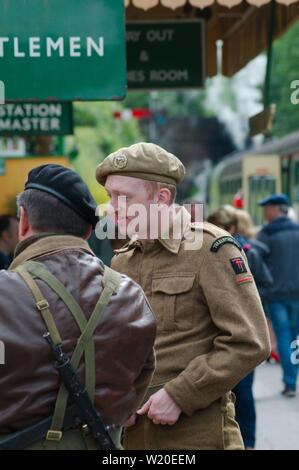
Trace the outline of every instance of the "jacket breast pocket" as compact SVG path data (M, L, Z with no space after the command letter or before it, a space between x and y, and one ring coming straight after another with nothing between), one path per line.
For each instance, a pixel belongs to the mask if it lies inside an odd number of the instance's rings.
M154 275L152 281L152 291L151 304L157 318L157 324L158 330L166 331L181 330L187 330L193 327L194 296L192 290L195 279L195 274L168 275L159 273L159 275Z

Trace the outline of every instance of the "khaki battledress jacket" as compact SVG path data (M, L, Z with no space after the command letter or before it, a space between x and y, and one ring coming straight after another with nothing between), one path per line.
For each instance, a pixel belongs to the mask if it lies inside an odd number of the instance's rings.
M155 345L157 365L147 397L163 387L181 408L182 414L174 426L155 425L146 417L138 417L136 425L127 430L124 444L127 449L243 449L243 444L238 425L234 419L234 396L231 391L234 386L269 355L270 348L268 332L262 305L244 253L232 237L222 229L207 223L192 225L186 209L180 208L174 220L174 226L179 218L182 222L181 238L161 239L143 244L139 241L132 241L118 251L111 264L114 269L129 276L142 286L156 316L158 330ZM196 235L203 245L190 250L190 241Z

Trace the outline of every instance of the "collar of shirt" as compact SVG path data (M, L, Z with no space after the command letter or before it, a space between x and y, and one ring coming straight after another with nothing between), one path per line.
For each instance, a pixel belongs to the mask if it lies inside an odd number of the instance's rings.
M178 253L183 239L188 229L191 225L191 217L188 211L182 206L176 206L172 225L167 232L161 234L161 236L156 240L151 240L144 242L138 238L137 234L132 236L129 242L125 244L121 249L114 250L116 254L126 252L131 248L138 248L144 251L149 250L155 246L159 243L166 249L170 252L174 254Z
M162 233L161 237L158 239L161 245L165 248L170 252L176 254L178 253L183 239L186 232L189 228L191 224L191 217L188 211L182 206L177 206L175 209L175 214L173 219L173 223L169 233L165 234Z

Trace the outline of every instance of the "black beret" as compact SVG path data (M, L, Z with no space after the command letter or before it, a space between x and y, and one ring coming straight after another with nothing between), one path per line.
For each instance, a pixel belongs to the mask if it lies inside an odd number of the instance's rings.
M96 203L91 194L86 184L78 173L68 168L54 164L46 164L35 168L29 172L27 181L25 184L25 190L32 189L36 189L50 194L55 197L74 211L83 219L94 227L98 221L98 217L96 217Z

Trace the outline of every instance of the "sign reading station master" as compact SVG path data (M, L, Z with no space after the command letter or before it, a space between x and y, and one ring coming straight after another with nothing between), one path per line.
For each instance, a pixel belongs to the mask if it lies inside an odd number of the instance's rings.
M0 105L0 135L11 136L38 135L67 135L73 133L73 114L72 103L68 102L42 103L15 103Z
M129 89L156 89L202 87L204 83L204 65L205 61L204 50L204 22L200 20L183 21L142 22L131 22L127 24L127 80Z
M126 83L125 39L124 0L50 0L8 0L0 3L0 79L5 83L6 101L61 101L119 99L124 98Z

